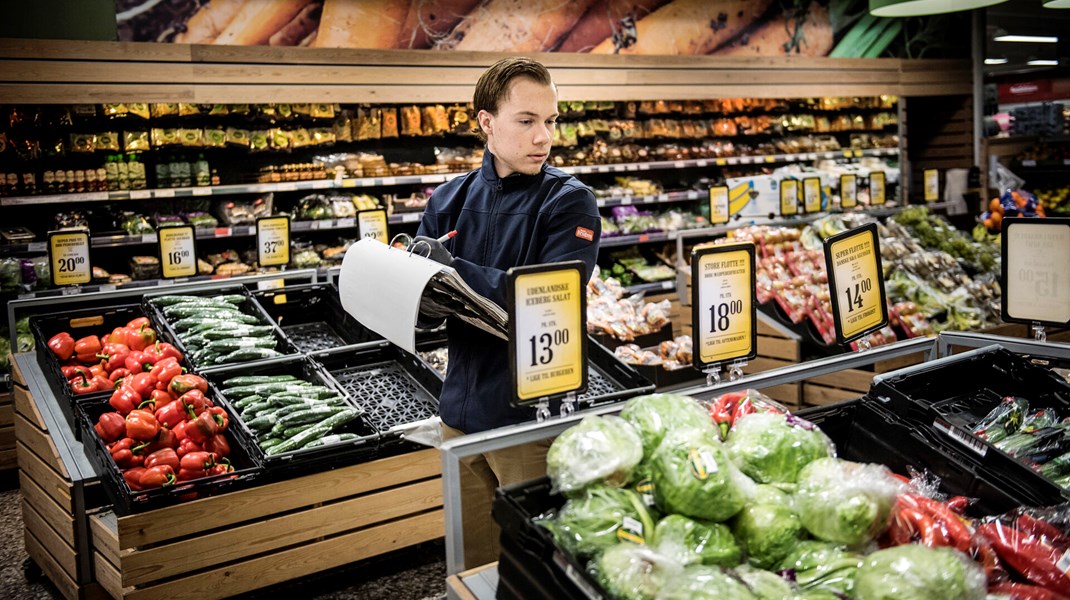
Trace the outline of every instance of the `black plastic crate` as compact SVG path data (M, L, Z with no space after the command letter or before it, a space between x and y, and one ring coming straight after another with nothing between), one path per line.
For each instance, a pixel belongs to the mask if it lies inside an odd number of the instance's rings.
M302 474L356 463L374 456L378 447L379 434L364 422L363 417L350 422L332 433L353 433L359 438L349 441L335 443L308 449L299 449L275 455L267 455L257 443L255 434L242 419L232 402L223 392L225 380L239 376L257 376L290 375L308 382L336 390L351 407L358 408L320 365L305 356L252 366L240 365L231 369L213 371L206 375L211 390L218 403L230 413L232 426L240 428L243 434L250 442L250 450L263 466L267 475L274 477L281 477L298 471Z
M381 340L380 336L369 330L346 312L341 305L337 289L327 284L310 284L253 292L253 296L259 303L262 309L281 329L291 344L301 352L310 353Z
M385 342L377 347L355 349L347 352L316 354L313 358L323 365L334 382L356 405L363 409L366 423L384 436L383 442L398 428L438 415L438 397L441 391L441 380L431 367L415 356Z
M1030 467L971 433L971 429L1007 396L1028 398L1030 411L1053 407L1061 418L1070 416L1070 384L1051 370L998 346L990 346L876 376L869 395L886 404L890 410L918 427L930 430L934 436L969 452L991 469L1010 480L1027 482L1029 486L1070 497L1070 490L1064 490Z
M104 490L112 502L116 513L121 515L135 513L171 505L186 501L243 489L259 481L263 471L250 448L251 443L238 428L231 423L224 433L229 441L230 453L228 458L235 472L186 481L170 487L139 491L130 488L111 456L105 442L98 436L93 428L102 413L114 411L105 399L91 400L87 399L78 401L75 408L77 426L80 430L87 456L104 483Z
M151 315L152 320L159 325L159 333L164 336L183 353L198 372L209 372L215 370L232 368L236 365L249 365L286 356L297 355L298 351L286 338L282 331L249 292L244 286L229 286L216 289L181 292L172 291L146 295L143 300L144 310ZM168 320L161 308L152 303L152 299L159 296L181 295L211 297L234 294L245 296L245 300L235 305L242 313L255 317L259 323L253 325L270 325L273 329L272 335L276 338L275 350L279 351L281 356L264 359L258 359L220 364L200 365L190 357L186 347L179 338L171 323L177 319Z

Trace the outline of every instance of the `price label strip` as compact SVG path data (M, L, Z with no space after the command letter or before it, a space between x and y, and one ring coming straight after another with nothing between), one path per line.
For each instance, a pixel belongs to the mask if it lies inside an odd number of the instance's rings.
M939 198L939 171L936 169L926 169L923 174L924 182L924 202L936 202Z
M803 203L804 213L809 214L820 212L822 207L822 195L821 182L820 178L814 177L810 177L803 180L803 191L804 201Z
M1028 218L1008 218L1003 221L1001 241L1002 271L1000 278L1002 289L1002 320L1006 322L1032 323L1063 328L1070 326L1070 219L1063 218L1032 219Z
M389 243L388 226L388 218L385 210L380 209L360 211L357 216L359 234L361 239L374 239L385 244Z
M193 226L159 227L157 234L161 264L162 276L167 278L191 277L197 275L197 261L195 231Z
M845 174L840 176L840 185L841 209L847 209L854 208L857 204L857 176L853 174Z
M884 171L875 171L870 173L869 180L870 206L875 206L882 205L888 202L886 194L886 180Z
M756 356L755 248L752 242L720 245L692 252L692 313L694 349L693 364L696 369L703 370L709 366L736 360L750 360Z
M84 230L63 230L49 232L48 252L50 258L52 286L83 285L90 283L92 279L92 271L90 257L90 237L88 232Z
M870 224L826 238L824 250L837 341L842 344L851 342L885 326L888 321L887 308L876 224Z
M288 216L260 217L256 223L258 262L261 267L287 265L290 260L290 221Z
M513 268L508 271L509 345L515 406L526 406L584 391L588 384L586 336L586 294L582 263L578 261Z
M710 224L715 225L728 223L730 219L729 188L726 186L713 186L709 188L709 196Z
M798 181L793 179L785 179L780 181L780 214L783 216L792 216L798 214Z

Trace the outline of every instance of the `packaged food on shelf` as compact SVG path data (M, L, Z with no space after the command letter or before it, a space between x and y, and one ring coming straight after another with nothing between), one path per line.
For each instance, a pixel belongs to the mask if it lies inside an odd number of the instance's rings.
M588 332L609 336L618 341L630 341L639 336L660 332L670 321L668 314L671 304L666 300L656 303L644 303L639 296L624 298L624 290L617 281L611 278L604 280L597 276L593 276L587 285ZM599 270L596 266L596 275Z
M218 217L220 222L226 225L249 225L254 224L258 218L269 216L273 213L274 194L269 192L252 198L242 197L223 198L215 202L214 212Z

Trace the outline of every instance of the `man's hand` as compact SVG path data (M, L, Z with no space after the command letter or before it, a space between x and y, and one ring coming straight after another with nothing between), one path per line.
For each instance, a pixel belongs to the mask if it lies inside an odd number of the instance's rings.
M413 240L413 244L410 248L414 247L417 243L422 242L426 243L430 248L430 252L428 258L447 266L451 265L453 258L449 251L445 248L443 244L436 239L431 238L424 236L418 236ZM416 249L416 253L422 255L422 250Z

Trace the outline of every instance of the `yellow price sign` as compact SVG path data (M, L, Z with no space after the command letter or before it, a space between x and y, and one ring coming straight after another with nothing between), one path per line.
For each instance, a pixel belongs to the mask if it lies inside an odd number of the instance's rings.
M1070 219L1056 219L1008 218L1003 221L1001 241L1002 249L1001 287L1003 291L1001 316L1005 322L1036 323L1057 327L1067 327L1070 323Z
M823 245L837 340L841 344L848 343L885 326L888 320L886 300L877 229L874 223L828 237Z
M723 158L719 158L715 160L715 164L719 166L726 166L727 164L727 160Z
M710 223L714 225L729 223L730 218L729 188L725 186L713 186L709 188L709 197Z
M257 220L256 226L257 232L257 240L258 260L260 267L287 265L290 260L290 221L288 216L276 216L272 217L263 217Z
M924 202L936 202L939 198L939 171L936 169L927 169L923 171Z
M753 243L746 242L706 248L692 252L692 338L695 344L694 367L700 370L707 366L756 356L755 248Z
M886 204L888 200L886 194L886 184L885 173L882 171L875 171L870 173L869 178L869 184L870 206L876 206Z
M90 283L92 279L92 272L90 258L90 237L88 231L82 230L61 230L49 232L49 239L48 250L50 259L52 284L56 286L73 285L82 285Z
M162 274L164 278L190 277L197 275L197 262L195 240L195 231L193 226L160 227L157 231Z
M586 346L586 291L583 276L584 265L578 261L509 269L508 273L509 341L516 405L527 405L543 399L550 399L585 390L587 385Z
M783 216L790 216L798 214L798 181L793 179L785 179L780 181L780 214Z
M820 178L814 177L810 177L803 180L804 212L808 214L820 212L822 207L822 197L821 182Z
M840 203L842 209L847 209L854 208L857 204L857 176L853 174L845 174L840 176Z
M381 209L369 210L358 212L357 219L359 234L361 239L374 239L385 244L389 243L388 226L388 221L386 211Z

